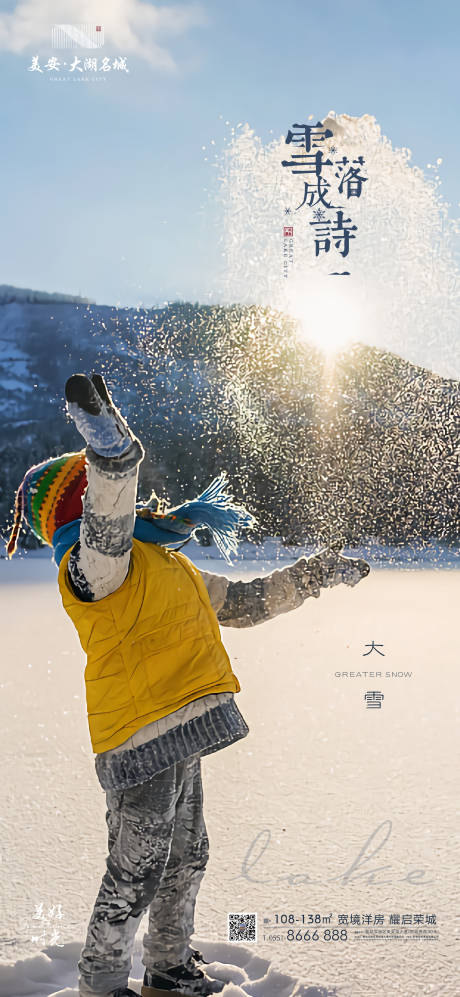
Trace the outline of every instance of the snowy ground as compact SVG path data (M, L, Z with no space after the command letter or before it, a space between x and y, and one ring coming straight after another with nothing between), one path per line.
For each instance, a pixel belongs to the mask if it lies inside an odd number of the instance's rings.
M223 997L423 997L459 997L453 934L454 882L458 875L458 825L454 808L459 793L454 699L458 683L458 642L455 612L458 604L458 571L433 569L454 566L451 554L438 550L426 570L385 570L378 550L371 557L382 566L353 590L339 587L268 623L248 630L222 630L241 688L237 702L252 731L244 740L203 760L205 813L212 853L198 899L195 940L217 977L230 980ZM95 775L84 706L83 658L74 629L60 606L55 582L56 568L47 557L28 556L0 562L2 656L0 745L3 762L0 843L3 905L1 929L0 997L75 997L76 963L106 857L105 798ZM359 928L350 926L346 942L320 938L316 941L286 940L288 925L275 922L285 914L300 918L309 914L337 915L436 915L438 938L429 940L399 934L397 939L371 940L355 937ZM228 912L258 912L258 939L256 944L227 942ZM282 566L286 555L272 544L269 563L246 555L230 573L248 577ZM185 549L208 570L228 570L223 561L213 561L211 548ZM140 993L142 925L137 938L131 985ZM366 710L363 695L374 688L384 693L383 708ZM371 641L381 644L384 657L365 648ZM383 671L380 678L362 676L363 669ZM336 677L336 672L361 672L361 677ZM404 566L415 568L413 557Z

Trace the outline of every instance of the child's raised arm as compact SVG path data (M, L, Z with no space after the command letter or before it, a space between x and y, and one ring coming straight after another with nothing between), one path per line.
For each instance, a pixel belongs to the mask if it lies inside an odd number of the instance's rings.
M221 625L240 628L252 626L266 621L298 607L310 596L319 597L321 588L328 588L341 583L353 586L369 573L370 567L364 560L345 557L330 551L323 551L309 558L303 556L294 563L280 570L275 570L265 577L259 577L249 581L232 581L223 576L201 571L211 602Z
M129 568L135 515L139 464L144 456L144 450L113 403L101 375L93 375L92 380L77 373L66 382L67 410L86 442L86 468L88 485L82 501L83 509L79 540L72 550L69 560L69 576L77 596L84 601L96 601L115 591L125 579Z

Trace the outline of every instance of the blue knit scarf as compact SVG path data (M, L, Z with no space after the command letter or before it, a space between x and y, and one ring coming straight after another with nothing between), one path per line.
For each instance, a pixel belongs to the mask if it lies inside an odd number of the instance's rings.
M244 508L233 503L233 497L225 491L228 482L225 470L195 499L177 506L163 514L155 512L146 504L138 503L136 507L136 514L133 535L137 540L168 546L182 544L191 538L197 527L206 526L210 529L216 545L227 562L231 564L230 553L236 553L238 545L238 530L251 528L256 522L255 517ZM79 539L81 517L60 527L55 532L52 539L55 563L59 566L63 556Z

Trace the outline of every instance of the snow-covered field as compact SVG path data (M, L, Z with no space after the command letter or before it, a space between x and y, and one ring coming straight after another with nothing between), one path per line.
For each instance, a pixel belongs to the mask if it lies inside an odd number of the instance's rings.
M230 980L223 997L423 997L458 997L453 917L458 866L458 736L455 724L455 692L458 686L458 572L433 569L454 566L456 560L439 549L425 570L376 569L353 590L341 586L268 623L248 630L222 630L241 687L237 702L250 727L250 735L232 747L203 759L205 814L212 854L198 898L195 941L217 977ZM2 890L0 997L76 996L77 960L106 859L105 798L96 778L86 721L82 654L74 628L59 604L55 567L48 557L30 555L0 562L2 656L1 707L2 804L0 818ZM340 915L413 917L398 938L380 940L355 937L366 928L349 925L347 940L326 940L322 922L319 940L286 940L288 916L333 915L332 928ZM189 546L184 550L204 568L248 577L280 567L298 553L265 547L263 562L245 554L232 571L212 558L212 549ZM227 939L227 913L258 912L258 942L230 943ZM418 916L436 916L437 939L411 938ZM140 993L142 925L137 937L131 984ZM368 690L384 693L382 709L367 709L363 697ZM383 672L380 677L362 675L364 670ZM383 646L367 654L371 641ZM297 920L295 933L308 927ZM412 557L404 566L416 568Z

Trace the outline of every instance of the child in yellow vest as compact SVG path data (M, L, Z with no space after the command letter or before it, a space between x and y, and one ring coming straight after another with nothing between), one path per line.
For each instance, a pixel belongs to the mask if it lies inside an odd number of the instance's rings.
M136 505L138 470L145 451L113 403L102 376L76 374L66 384L67 410L87 443L85 450L31 467L16 495L16 519L7 551L13 555L23 514L38 536L53 547L63 605L75 625L87 659L85 678L89 727L99 781L106 793L109 854L78 965L80 997L137 997L127 985L135 935L143 914L149 910L149 927L143 938L145 972L142 997L160 997L166 993L207 997L225 985L207 975L202 954L191 947L196 897L207 862L209 846L204 817L200 757L236 742L250 731L233 698L241 688L221 640L219 625L249 627L299 606L308 596L318 597L321 588L341 583L354 585L370 571L366 562L324 552L249 582L235 581L199 570L177 549L201 522L209 526L224 556L236 548L236 530L249 527L254 519L244 508L235 506L225 491L223 474L197 499L162 514L150 504Z

